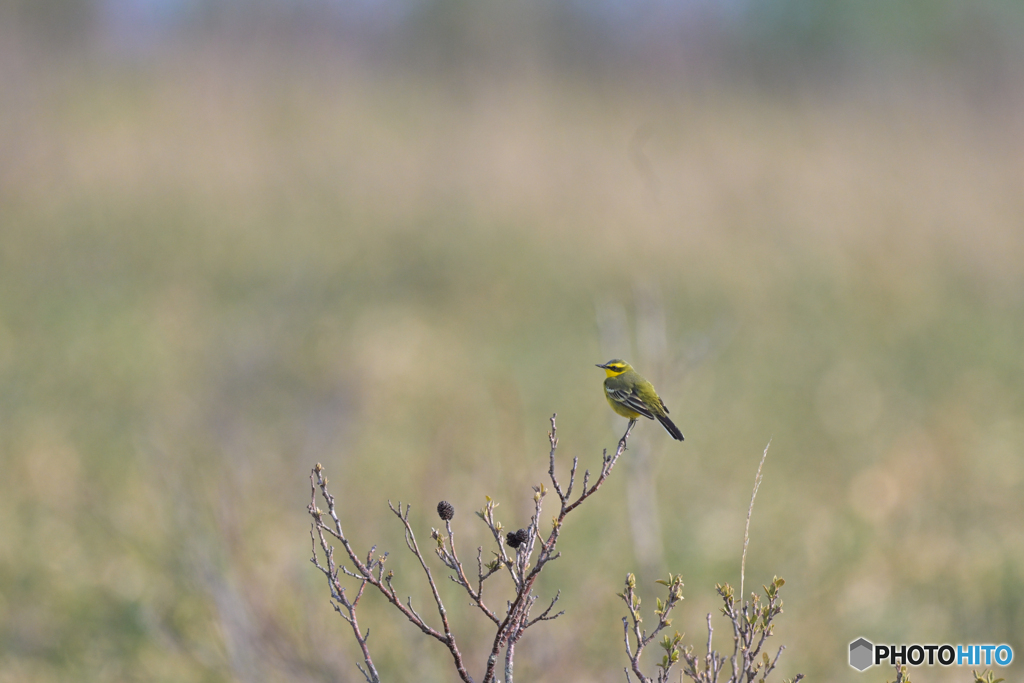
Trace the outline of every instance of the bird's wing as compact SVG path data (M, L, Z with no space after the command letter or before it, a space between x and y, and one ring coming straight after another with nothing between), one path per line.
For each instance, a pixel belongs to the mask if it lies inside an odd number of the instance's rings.
M608 396L618 403L623 405L649 419L654 419L654 416L645 403L641 400L639 396L632 392L628 392L622 389L606 388Z

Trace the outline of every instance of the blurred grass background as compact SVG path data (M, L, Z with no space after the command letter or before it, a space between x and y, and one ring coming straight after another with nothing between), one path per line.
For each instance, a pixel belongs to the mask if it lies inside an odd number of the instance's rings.
M547 418L558 412L561 464L578 455L592 470L625 427L605 405L595 363L626 356L655 381L688 440L673 444L654 423L642 424L609 487L568 522L562 557L541 580L542 596L561 588L566 617L531 631L516 652L524 681L621 681L620 581L636 570L651 604L659 575L682 572L687 596L675 624L698 646L717 582L738 583L743 524L758 457L773 439L752 523L747 586L786 577L781 675L856 681L887 680L880 667L859 675L845 664L849 641L1024 644L1024 462L1024 125L1021 121L1024 14L1017 3L640 3L409 2L28 0L4 3L0 27L0 681L359 681L356 651L308 557L308 469L322 461L356 546L389 549L401 584L428 613L428 597L385 502L410 502L421 539L427 539L438 499L454 502L463 556L485 541L473 512L491 494L507 528L527 523L532 485L545 479ZM378 665L390 680L453 680L447 654L370 598L362 610ZM484 665L482 623L450 585L445 596L476 676ZM928 680L967 680L966 670L921 671Z

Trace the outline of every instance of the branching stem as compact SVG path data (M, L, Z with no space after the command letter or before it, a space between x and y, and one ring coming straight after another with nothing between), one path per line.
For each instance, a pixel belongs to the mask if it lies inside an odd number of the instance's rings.
M565 518L601 487L626 449L627 441L636 421L630 421L613 454L603 451L600 471L594 483L590 485L590 470L584 472L581 492L573 499L579 460L573 458L568 484L564 489L555 472L555 456L558 442L555 415L550 418L549 479L559 498L559 510L546 537L540 531L543 502L548 490L543 484L534 487L534 511L524 541L519 541L514 556L507 552L502 526L495 518L497 503L489 498L479 515L491 531L496 547L493 562L484 563L483 547L478 548L475 586L470 580L456 550L454 533L449 516L445 521L444 533L433 529L431 536L437 545L436 554L443 564L454 572L448 578L466 590L474 605L497 627L481 683L494 683L500 651L505 648L505 683L512 683L515 646L526 630L540 622L558 618L563 612L552 613L560 595L558 591L541 614L531 619L531 610L539 598L533 592L538 575L548 563L560 557L556 547ZM310 475L311 497L308 510L313 519L311 538L313 551L311 561L327 578L336 611L349 623L363 655L363 666L359 667L368 683L379 683L380 678L367 645L369 633L361 630L356 617L356 607L367 585L371 586L423 633L440 642L449 650L460 678L465 683L473 683L451 628L447 612L431 570L419 546L409 518L411 505L387 503L404 528L404 538L408 549L417 559L427 579L441 623L440 630L429 625L408 597L403 601L393 584L394 572L385 569L388 553L375 557L376 546L372 547L363 559L357 555L343 529L321 465L317 464ZM483 600L483 583L503 567L507 571L515 588L515 598L507 604L505 615L500 618ZM357 596L350 601L339 579L342 574L360 581ZM348 558L347 564L336 564L330 537L340 542ZM326 513L316 506L317 488L328 507ZM317 544L326 560L326 566L320 563ZM536 548L536 561L530 564Z

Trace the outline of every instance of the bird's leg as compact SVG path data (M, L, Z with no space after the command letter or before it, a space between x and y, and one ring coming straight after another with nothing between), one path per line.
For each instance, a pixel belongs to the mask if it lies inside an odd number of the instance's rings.
M639 419L635 418L631 418L628 424L625 432L621 438L619 442L619 449L618 447L619 454L624 451L626 446L626 442L633 428Z

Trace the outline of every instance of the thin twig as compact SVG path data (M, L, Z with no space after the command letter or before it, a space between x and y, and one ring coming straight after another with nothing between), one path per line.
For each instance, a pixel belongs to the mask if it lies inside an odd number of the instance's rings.
M316 542L311 529L312 553L312 563L323 573L327 576L333 598L338 602L332 604L337 613L349 624L362 653L366 669L356 665L369 683L380 683L380 678L371 657L368 646L369 630L364 633L360 630L356 613L356 607L362 595L366 584L365 579L361 584L355 599L351 601L348 600L345 589L340 584L337 579L337 572L322 566L317 559ZM324 548L328 558L328 566L333 569L333 549ZM341 603L348 614L343 613L337 603Z
M739 596L741 601L745 601L744 587L745 571L745 562L749 540L749 529L753 506L762 478L762 468L766 458L771 441L770 439L764 451L756 474L745 527L743 547L741 559L741 574L740 591Z
M478 565L479 569L478 586L475 591L471 584L455 548L455 534L452 528L450 519L444 519L447 536L432 528L431 536L437 543L435 550L436 554L446 566L455 571L455 575L448 575L451 581L463 587L474 603L490 620L496 624L501 622L484 603L482 597L482 580L487 577L483 576L482 553L482 548L478 548Z
M428 625L411 606L403 603L392 585L393 572L384 573L384 565L387 555L372 561L372 551L367 555L369 562L364 562L355 552L344 533L336 510L334 497L329 493L321 464L317 464L310 475L311 489L311 499L308 509L314 520L313 530L328 561L328 567L321 566L316 558L316 540L314 540L314 555L311 561L326 575L335 599L342 600L343 591L338 580L339 569L335 566L333 555L334 550L324 535L325 531L341 542L360 580L373 586L398 610L424 633L443 643L451 653L461 680L465 683L474 683L465 667L461 654L450 631L436 587L415 542L415 538L408 523L408 506L403 517L400 509L391 508L406 526L406 542L412 552L417 555L427 574L442 616L445 632L441 633ZM327 514L333 523L333 529L324 522L324 512L316 506L316 491L318 487L328 506ZM376 675L368 650L364 650L364 659L371 674ZM354 605L349 614L354 623ZM341 573L352 574L346 570Z
M456 666L460 673L468 677L468 673L465 673L465 666L451 630L447 615L447 611L440 596L430 569L427 565L425 559L420 551L414 534L408 519L411 506L407 505L403 513L401 501L397 509L389 503L389 507L392 511L402 522L405 528L406 543L418 560L427 578L439 614L441 618L444 631L444 641L455 659ZM411 600L408 606L412 611Z
M565 517L599 489L610 474L616 463L626 449L628 438L636 422L631 420L619 441L616 451L610 456L605 449L602 455L602 464L599 478L588 489L589 471L585 471L583 490L575 501L570 502L570 490L563 491L555 473L554 460L557 444L556 414L551 416L549 439L551 446L549 457L549 474L554 488L560 499L560 509L552 524L552 529L547 538L541 542L535 565L526 573L526 561L532 552L535 535L539 535L540 504L544 494L543 486L535 489L535 512L531 525L529 541L530 548L524 555L520 577L513 576L517 581L517 595L508 608L506 616L499 626L493 641L484 676L481 683L493 683L499 654L502 646L517 639L530 623L528 619L529 609L536 597L531 597L533 586L544 566L560 556L555 549ZM486 513L494 510L490 502L485 511L485 519L492 528L492 532L500 544L500 532L493 527L493 513L488 521ZM575 458L570 474L570 481L574 480L577 464ZM503 548L500 556L503 562L507 562ZM521 622L525 624L521 628L516 625Z

